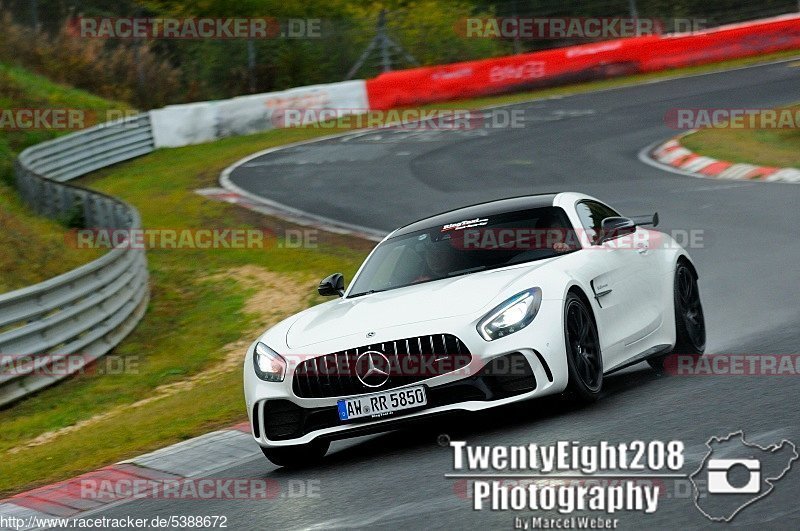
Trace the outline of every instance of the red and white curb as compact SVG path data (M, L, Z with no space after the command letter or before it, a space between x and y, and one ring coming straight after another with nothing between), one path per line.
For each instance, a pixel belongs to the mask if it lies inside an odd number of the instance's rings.
M794 168L781 168L723 161L694 153L680 144L680 138L675 138L648 150L647 157L659 164L676 170L680 173L697 177L751 181L784 182L800 183L800 169Z
M176 481L209 476L220 470L260 456L261 452L251 436L249 423L242 423L229 429L219 430L63 481L21 493L0 501L0 529L34 529L42 527L42 523L55 517L79 517L105 507L135 499L135 493L111 489L97 489L97 485L145 485L149 493ZM88 484L92 489L92 496L85 495ZM11 521L23 524L13 527L8 526Z

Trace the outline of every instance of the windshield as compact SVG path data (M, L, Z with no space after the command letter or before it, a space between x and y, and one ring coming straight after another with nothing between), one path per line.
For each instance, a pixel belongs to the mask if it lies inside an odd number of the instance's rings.
M549 258L581 248L565 212L560 207L543 207L521 211L465 220L455 219L450 223L391 238L379 245L369 259L356 279L348 296L353 297L470 273Z

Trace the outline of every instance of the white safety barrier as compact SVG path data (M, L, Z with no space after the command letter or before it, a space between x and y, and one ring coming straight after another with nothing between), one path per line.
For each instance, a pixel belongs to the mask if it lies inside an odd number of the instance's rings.
M154 143L155 147L177 147L205 142L224 137L249 134L282 127L286 111L331 110L346 114L365 111L368 107L366 84L362 79L344 82L301 87L283 91L237 97L232 99L170 106L150 112Z

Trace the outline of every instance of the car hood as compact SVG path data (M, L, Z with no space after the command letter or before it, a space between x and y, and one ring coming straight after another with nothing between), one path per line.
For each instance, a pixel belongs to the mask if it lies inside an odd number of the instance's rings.
M335 339L396 326L477 313L497 299L513 284L551 260L545 260L510 268L474 273L449 279L439 280L353 298L344 298L317 306L300 313L287 331L286 341L289 348L296 349ZM515 294L510 292L506 296Z

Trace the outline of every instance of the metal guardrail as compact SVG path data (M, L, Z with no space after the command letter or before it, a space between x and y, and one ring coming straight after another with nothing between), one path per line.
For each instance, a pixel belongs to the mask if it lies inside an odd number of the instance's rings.
M149 298L148 272L144 250L118 247L96 260L45 282L0 295L0 406L12 402L79 371L111 350L134 328L144 314ZM149 115L144 114L122 121L103 124L30 147L19 155L15 167L17 186L24 201L37 213L53 218L80 220L83 226L116 229L138 229L142 227L139 213L131 205L110 196L63 182L101 168L151 152L154 148Z

